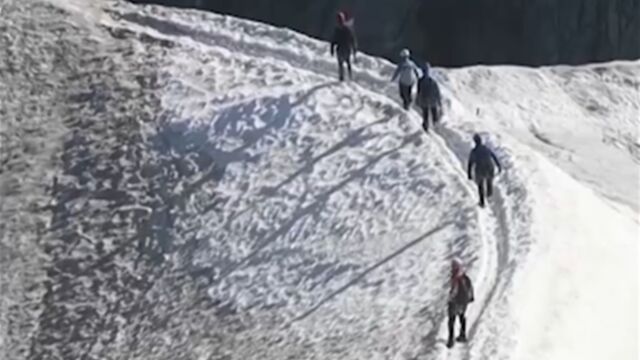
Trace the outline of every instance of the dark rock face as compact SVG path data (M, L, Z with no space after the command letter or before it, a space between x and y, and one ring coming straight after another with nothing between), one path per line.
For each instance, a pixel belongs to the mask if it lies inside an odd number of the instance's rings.
M199 8L288 27L327 40L334 25L335 13L339 8L348 9L356 18L356 26L362 51L394 59L399 49L408 46L418 55L442 66L460 66L480 63L493 64L511 63L528 65L575 64L622 59L635 59L640 57L640 0L630 0L419 0L353 0L349 1L331 0L304 1L289 0L133 0L139 3L150 2L168 5Z

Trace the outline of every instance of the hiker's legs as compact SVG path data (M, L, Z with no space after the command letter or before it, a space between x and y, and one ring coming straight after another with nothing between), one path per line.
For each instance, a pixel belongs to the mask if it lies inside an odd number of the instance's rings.
M480 206L484 208L485 202L485 191L484 186L486 181L484 176L482 176L478 177L476 174L476 180L478 188L478 192L480 200Z
M428 132L429 128L429 109L427 108L422 108L423 122L423 126L424 130Z
M344 60L342 56L338 55L337 57L339 72L339 80L342 81L344 80Z
M449 302L448 307L448 337L447 346L450 346L449 347L453 345L454 335L454 328L456 317L455 306Z
M411 87L400 84L400 93L405 110L408 110L410 106L411 102Z
M434 124L435 124L440 120L439 117L438 108L437 106L433 106L430 108L431 112L431 117Z
M466 317L464 312L461 312L459 315L460 327L460 332L458 337L458 341L466 341Z

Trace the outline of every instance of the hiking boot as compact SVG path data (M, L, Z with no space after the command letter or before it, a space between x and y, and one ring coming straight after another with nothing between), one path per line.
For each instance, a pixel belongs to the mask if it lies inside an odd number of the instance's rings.
M447 348L452 348L454 344L454 342L453 338L449 338L446 344Z

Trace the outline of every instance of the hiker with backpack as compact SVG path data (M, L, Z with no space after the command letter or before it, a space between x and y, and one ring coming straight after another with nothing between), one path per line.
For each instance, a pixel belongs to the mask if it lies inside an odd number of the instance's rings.
M475 146L470 153L468 163L468 176L469 180L475 180L478 187L478 191L480 200L479 206L484 207L485 205L485 192L487 197L491 197L493 192L493 181L495 174L495 166L498 166L498 174L503 170L500 163L494 152L483 144L479 134L475 134L473 138ZM472 177L472 168L474 172L475 177Z
M332 37L330 52L333 57L334 53L337 57L340 81L344 81L344 68L346 64L350 81L352 78L352 55L354 60L357 52L357 41L353 27L353 19L350 19L345 12L339 11L336 16L337 24Z
M426 62L424 67L422 70L423 74L418 83L418 93L416 101L417 105L421 108L423 117L423 128L427 133L429 130L429 119L435 125L440 120L442 109L441 95L438 83L430 75L430 63Z
M459 335L455 340L459 342L467 342L466 331L466 311L468 304L474 301L474 294L472 282L465 272L460 259L454 258L451 263L451 273L449 294L447 303L448 325L448 336L447 347L450 348L454 346L454 330L456 318L458 318L460 323L460 330Z
M400 51L400 62L397 66L392 78L392 81L399 80L399 89L404 109L408 111L413 101L412 94L414 85L416 84L418 79L422 77L422 72L410 58L411 53L407 48Z

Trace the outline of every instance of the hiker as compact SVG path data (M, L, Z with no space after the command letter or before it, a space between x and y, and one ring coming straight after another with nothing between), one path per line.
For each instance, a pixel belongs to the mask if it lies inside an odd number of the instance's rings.
M412 97L413 88L418 79L422 77L422 72L410 58L411 53L407 48L400 51L400 61L393 75L392 80L393 81L399 80L399 89L404 109L408 111L413 100Z
M487 197L491 197L493 192L493 183L495 168L497 165L499 174L502 170L502 168L500 163L493 151L484 145L479 134L475 134L473 138L475 146L470 153L468 163L468 176L469 180L475 180L478 187L478 191L480 200L479 206L484 207L485 205L485 192ZM475 179L472 175L472 168L474 170Z
M450 348L454 346L454 330L456 318L460 320L460 330L459 335L455 340L459 342L467 342L466 331L466 317L465 315L468 304L474 301L473 285L470 279L466 274L464 270L460 259L454 258L451 263L451 274L449 295L447 304L448 322L448 336L447 347Z
M352 69L351 56L355 60L357 49L357 40L352 25L353 20L347 18L347 15L341 11L336 14L337 22L336 27L333 34L330 51L330 52L333 57L334 53L337 57L340 81L344 81L344 67L346 63L349 76L349 79L352 79Z
M435 125L440 119L442 112L441 94L438 83L430 75L430 63L426 62L422 70L423 74L418 83L418 93L416 101L417 105L421 108L423 117L423 128L427 133L429 130L429 118L431 118L431 122Z

